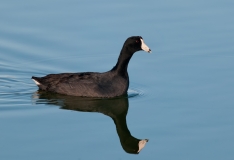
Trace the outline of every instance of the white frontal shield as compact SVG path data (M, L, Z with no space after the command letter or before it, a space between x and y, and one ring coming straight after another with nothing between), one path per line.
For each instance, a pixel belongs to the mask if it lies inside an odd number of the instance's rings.
M141 40L141 49L149 53L151 53L151 49L144 43L143 39L139 39Z

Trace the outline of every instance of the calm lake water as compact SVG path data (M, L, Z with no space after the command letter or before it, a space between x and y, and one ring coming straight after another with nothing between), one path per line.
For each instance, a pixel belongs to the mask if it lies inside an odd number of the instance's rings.
M37 1L22 0L24 1L0 1L0 160L23 160L27 159L42 160L115 159L135 159L182 160L233 160L234 156L234 29L234 0L219 1L215 0L179 1L122 1L110 2L106 0L100 1L47 1L43 0ZM117 99L84 99L37 92L37 87L32 81L31 76L42 76L52 73L94 71L103 72L112 68L115 64L125 39L133 35L141 35L154 53L137 52L133 57L129 65L130 87L128 95ZM121 143L125 135L141 139L149 139L149 141L139 154L129 154L130 144Z

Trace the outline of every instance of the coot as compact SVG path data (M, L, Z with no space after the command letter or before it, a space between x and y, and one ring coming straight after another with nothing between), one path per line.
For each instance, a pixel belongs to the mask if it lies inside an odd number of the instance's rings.
M89 97L108 98L120 96L126 94L129 86L129 78L127 70L128 64L133 54L138 51L143 50L150 53L151 51L148 46L144 42L142 36L132 36L127 39L124 44L121 51L117 62L115 66L109 71L103 73L93 72L71 73L50 74L46 76L42 77L32 77L32 78L41 91L43 90L61 94L84 97Z

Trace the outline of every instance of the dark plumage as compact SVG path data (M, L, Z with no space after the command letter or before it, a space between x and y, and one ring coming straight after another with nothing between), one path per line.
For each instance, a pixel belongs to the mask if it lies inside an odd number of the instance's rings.
M64 95L60 94L56 94L43 91L39 91L34 95L37 95L35 99L36 104L46 103L47 104L52 105L56 105L60 107L60 109L72 110L76 111L87 112L96 112L101 113L113 119L116 129L122 147L127 153L138 154L145 146L148 141L148 139L139 139L133 136L128 128L126 116L128 111L129 105L128 97L124 96L116 98L101 99L97 98L84 98ZM105 130L109 130L108 126ZM107 146L108 150L111 148ZM86 139L90 140L89 139L88 136ZM101 145L105 145L103 142Z
M32 78L38 86L40 90L43 90L63 94L75 96L88 97L100 97L105 98L120 96L126 93L128 89L129 85L129 79L127 70L128 64L133 54L138 51L143 50L147 52L152 52L140 36L132 36L127 39L124 44L118 59L117 63L110 71L102 73L93 72L75 73L50 74L44 77L32 77Z

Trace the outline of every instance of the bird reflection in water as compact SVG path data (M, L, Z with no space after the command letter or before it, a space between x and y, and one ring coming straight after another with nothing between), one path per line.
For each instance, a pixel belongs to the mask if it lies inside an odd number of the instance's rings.
M61 107L61 109L71 110L85 112L98 112L108 116L111 117L114 122L115 123L117 132L123 149L128 153L134 154L138 154L144 147L148 141L148 139L138 139L132 136L128 128L126 120L128 109L129 104L127 95L121 97L108 99L104 99L84 98L71 96L63 95L52 93L41 91L39 91L34 94L34 100L36 100L36 104L40 104L43 103L57 105Z

